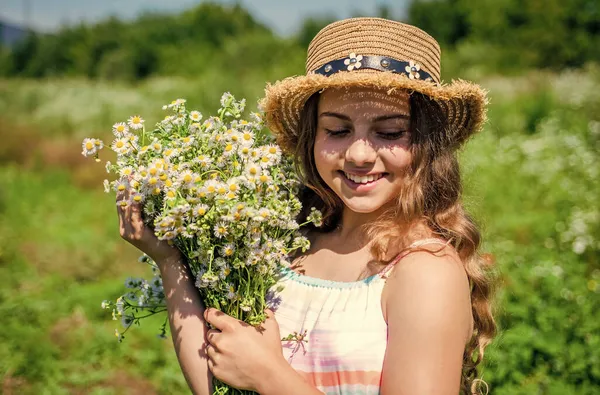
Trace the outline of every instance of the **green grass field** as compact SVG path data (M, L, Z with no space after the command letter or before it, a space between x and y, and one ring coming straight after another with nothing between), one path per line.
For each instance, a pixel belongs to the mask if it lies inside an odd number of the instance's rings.
M148 273L137 260L138 253L119 237L113 196L102 193L103 166L80 155L82 137L103 137L107 142L112 124L134 114L141 114L151 124L163 117L159 106L179 97L187 98L189 106L208 114L216 110L221 92L231 90L238 98L246 97L252 110L264 87L263 76L248 76L234 83L216 74L193 80L178 78L155 78L135 85L73 79L0 81L0 199L0 317L0 377L3 394L179 394L187 391L170 341L156 338L161 319L130 331L124 343L118 344L113 332L121 323L110 320L110 313L100 308L101 301L121 295L126 276ZM485 251L493 256L502 287L499 293L497 318L502 332L486 354L483 377L491 387L491 394L596 394L600 389L600 230L600 69L592 68L583 71L558 74L531 73L512 78L490 77L478 81L490 91L489 121L484 132L473 139L461 154L464 173L466 205L483 226Z

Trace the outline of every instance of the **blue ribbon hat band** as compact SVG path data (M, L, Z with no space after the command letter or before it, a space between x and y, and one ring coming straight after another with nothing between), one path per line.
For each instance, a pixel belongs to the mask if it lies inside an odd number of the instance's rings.
M434 82L432 76L421 69L420 65L412 60L406 61L401 61L388 57L372 55L358 55L351 53L349 57L332 61L325 64L314 71L314 73L329 76L341 71L351 71L361 69L371 69L381 71L386 71L407 76L407 78Z

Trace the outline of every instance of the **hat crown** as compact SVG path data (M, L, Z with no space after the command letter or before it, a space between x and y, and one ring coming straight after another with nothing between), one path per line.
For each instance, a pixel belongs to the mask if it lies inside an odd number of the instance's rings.
M307 74L330 62L348 57L350 53L365 55L383 56L406 62L413 61L420 65L421 69L429 74L435 82L440 83L440 60L441 50L436 40L424 31L414 26L395 21L379 18L351 18L329 24L320 31L313 39L308 48L306 67ZM374 70L363 70L370 73Z

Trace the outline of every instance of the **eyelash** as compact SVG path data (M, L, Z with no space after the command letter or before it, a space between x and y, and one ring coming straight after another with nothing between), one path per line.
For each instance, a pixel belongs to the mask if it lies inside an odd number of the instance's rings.
M377 132L378 136L384 139L389 140L396 140L402 138L407 132L403 130L392 132ZM325 129L328 135L334 137L340 138L345 136L346 134L350 132L348 129L343 129L335 130Z

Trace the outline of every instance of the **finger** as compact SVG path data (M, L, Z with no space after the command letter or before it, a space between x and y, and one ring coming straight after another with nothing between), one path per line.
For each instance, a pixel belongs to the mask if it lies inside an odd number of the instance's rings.
M227 331L233 329L233 325L236 319L227 315L219 310L214 308L207 308L204 313L204 317L206 321L222 332Z
M266 316L265 323L264 321L263 325L265 329L270 328L278 328L278 324L275 317L275 313L271 310L269 309L265 309L264 311Z
M209 344L206 347L206 353L210 360L211 360L216 363L215 359L218 353L215 347Z
M221 331L217 329L211 329L207 331L206 339L210 344L211 345L218 348L217 343L219 342L219 338L221 333Z
M214 370L215 364L214 360L209 356L207 363L208 365L209 370L214 374ZM207 349L207 356L208 354L208 347Z

